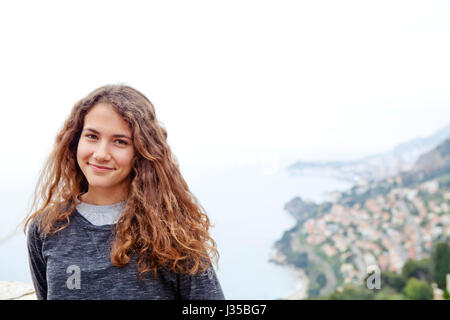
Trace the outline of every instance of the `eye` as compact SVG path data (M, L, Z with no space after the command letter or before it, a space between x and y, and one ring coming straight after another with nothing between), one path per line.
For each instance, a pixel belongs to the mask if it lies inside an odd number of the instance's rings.
M96 135L92 134L86 134L85 137L87 137L89 139L95 139L98 137Z
M124 140L118 139L115 141L119 143L117 144L128 145L128 143Z

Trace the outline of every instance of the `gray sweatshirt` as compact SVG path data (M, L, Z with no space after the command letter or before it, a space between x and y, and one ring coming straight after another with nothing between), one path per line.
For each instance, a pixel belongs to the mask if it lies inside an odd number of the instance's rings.
M115 267L110 260L110 245L113 240L113 225L94 225L76 210L71 217L71 221L69 226L53 235L43 236L38 233L36 221L30 225L27 234L27 245L31 275L38 299L45 299L108 300L112 299L131 300L172 300L176 299L191 300L221 300L225 299L219 282L212 265L208 271L202 274L191 276L183 274L177 274L165 268L160 268L155 279L153 272L144 273L144 279L138 280L137 257L132 255L131 261L123 267Z

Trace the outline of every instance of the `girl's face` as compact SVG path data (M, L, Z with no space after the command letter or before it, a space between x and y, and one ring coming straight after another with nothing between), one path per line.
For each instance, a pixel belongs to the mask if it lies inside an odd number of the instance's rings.
M132 138L132 134L127 122L121 118L111 105L100 103L90 109L90 111L85 116L83 129L78 143L77 154L77 161L89 184L89 191L110 191L116 194L121 191L125 190L128 186L129 182L128 178L133 165L133 158L135 153Z

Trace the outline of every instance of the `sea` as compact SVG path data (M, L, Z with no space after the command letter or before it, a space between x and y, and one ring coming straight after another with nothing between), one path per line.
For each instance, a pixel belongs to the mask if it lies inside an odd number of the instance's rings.
M289 229L295 225L295 221L284 208L285 203L298 195L303 199L319 202L327 200L325 192L343 190L352 186L349 182L341 181L325 175L291 175L283 168L268 168L259 164L244 164L218 167L202 166L182 166L180 169L192 192L206 211L212 224L211 234L216 242L220 256L216 271L226 299L261 300L283 299L295 290L300 281L293 270L269 261L274 252L274 243L282 236L284 231ZM21 179L3 180L0 186L0 281L17 281L31 283L26 248L26 239L19 225L29 207L36 177L31 176Z

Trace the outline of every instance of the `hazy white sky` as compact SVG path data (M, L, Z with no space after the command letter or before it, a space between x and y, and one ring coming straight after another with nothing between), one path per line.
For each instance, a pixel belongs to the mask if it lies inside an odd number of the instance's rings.
M182 164L226 164L274 158L288 151L305 160L345 159L391 149L397 144L419 136L427 136L450 122L450 1L444 1L210 1L18 1L0 2L0 41L1 133L3 140L1 163L2 172L15 173L38 170L51 147L56 133L75 102L97 87L107 83L126 83L144 92L155 105L158 117L168 130L170 145Z

